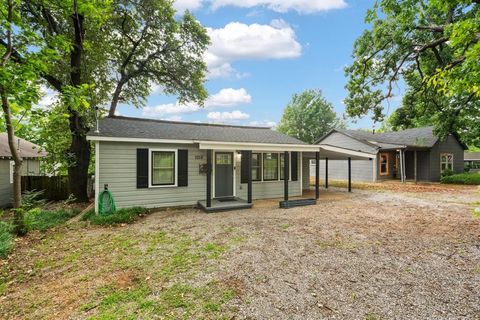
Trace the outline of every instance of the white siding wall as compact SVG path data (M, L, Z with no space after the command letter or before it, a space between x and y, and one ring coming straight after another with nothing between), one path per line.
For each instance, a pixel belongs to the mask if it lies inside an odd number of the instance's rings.
M12 184L10 184L10 160L0 160L0 207L2 207L10 205L12 201L13 193Z
M194 206L198 201L206 198L206 175L198 173L200 165L206 163L206 151L198 149L196 145L172 144L159 144L112 142L99 142L100 172L98 178L99 189L103 190L104 184L108 184L109 189L112 193L118 208L138 206L153 207ZM177 149L188 149L188 166L189 174L187 187L168 187L141 189L136 188L136 148ZM283 196L283 181L277 182L259 182L253 183L253 199L279 197ZM235 156L236 191L238 197L247 198L247 184L240 185L240 163ZM290 195L300 195L300 172L299 181L290 182ZM299 173L301 164L301 157L299 152Z
M352 160L352 169L351 173L352 177L352 181L367 182L374 182L374 160ZM329 179L336 180L348 180L348 160L329 160L328 163L329 168L328 173ZM320 160L320 179L325 179L325 160ZM310 166L310 175L313 179L315 176L315 162L312 162Z

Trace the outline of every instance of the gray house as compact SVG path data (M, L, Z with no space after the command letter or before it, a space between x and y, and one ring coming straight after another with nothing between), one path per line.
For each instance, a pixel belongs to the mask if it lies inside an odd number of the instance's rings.
M220 209L243 207L251 207L253 199L275 198L286 195L297 196L302 195L302 152L319 152L319 147L306 144L298 140L267 128L178 122L121 117L110 117L99 121L98 131L91 131L87 138L95 143L96 169L95 189L97 208L99 194L106 186L112 194L118 208L135 206L154 207L199 206L208 211Z
M14 164L8 143L8 137L6 133L0 133L0 207L10 206L12 202L13 192L13 172ZM16 138L16 143L20 154L23 158L22 172L22 176L35 175L40 175L40 160L47 155L40 147L30 142L20 138Z
M352 161L352 179L358 181L373 182L391 179L423 181L439 181L442 170L449 169L459 173L464 171L464 151L467 147L453 134L448 135L445 140L441 140L433 134L433 127L425 127L394 132L378 133L356 130L348 130L334 129L316 142L321 146L334 146L364 152L371 155L371 160L358 160ZM319 165L324 168L328 164L328 174L331 179L345 180L345 171L337 169L345 167L344 161L324 159Z

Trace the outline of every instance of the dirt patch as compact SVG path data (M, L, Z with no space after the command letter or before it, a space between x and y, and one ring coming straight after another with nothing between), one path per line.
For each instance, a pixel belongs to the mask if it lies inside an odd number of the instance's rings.
M355 190L350 194L341 189L322 190L318 205L285 210L278 208L278 200L256 201L253 209L209 214L190 209L154 213L132 225L112 228L84 227L80 222L62 230L34 236L19 242L16 251L0 268L4 284L0 285L0 312L6 319L55 318L81 319L96 316L119 318L131 315L144 318L166 315L176 318L299 319L480 319L480 220L472 217L472 209L480 199L474 188L461 188L444 192L423 192L376 190Z

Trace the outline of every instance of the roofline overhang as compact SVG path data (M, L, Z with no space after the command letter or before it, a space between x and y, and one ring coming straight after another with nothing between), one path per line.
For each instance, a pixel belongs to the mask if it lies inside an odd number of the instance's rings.
M360 151L348 149L340 147L338 147L326 144L321 144L317 145L320 147L320 153L322 149L328 151L336 152L341 153L347 155L364 158L375 158L377 153L371 153Z
M199 149L234 150L242 150L263 151L293 151L314 152L319 151L319 147L315 145L291 144L258 143L248 142L211 141L205 140L187 140L165 139L138 138L122 137L89 136L87 135L87 140L92 141L123 142L152 143L190 144L199 144Z

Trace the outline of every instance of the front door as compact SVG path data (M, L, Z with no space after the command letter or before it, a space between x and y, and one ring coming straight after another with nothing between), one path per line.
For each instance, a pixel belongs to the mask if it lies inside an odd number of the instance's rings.
M215 198L229 197L233 197L233 176L234 172L233 157L233 153L229 152L215 152L215 175L214 179L215 183Z

